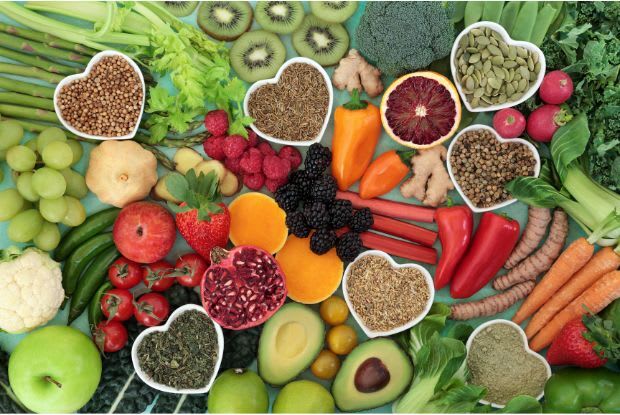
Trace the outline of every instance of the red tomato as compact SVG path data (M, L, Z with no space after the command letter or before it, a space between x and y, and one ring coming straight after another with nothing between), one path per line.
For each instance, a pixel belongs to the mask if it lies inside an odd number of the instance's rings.
M142 270L139 264L126 258L122 257L112 263L112 264L108 269L108 277L110 281L116 288L129 289L139 284L142 279Z
M199 285L204 274L208 267L207 261L201 256L195 253L189 253L184 255L183 255L177 260L175 266L177 275L177 280L179 284L188 287L195 287Z
M93 333L93 340L102 352L115 352L124 348L128 341L128 333L124 325L118 321L103 321L98 324Z
M101 299L101 308L104 315L109 320L125 321L132 317L133 309L133 295L129 290L115 288L106 292Z
M174 272L174 267L168 261L161 260L151 264L144 264L142 270L142 279L144 283L150 290L160 292L166 291L168 289L175 283Z
M163 295L156 293L147 293L140 297L134 307L134 315L139 324L149 327L162 324L167 318L169 314L169 304L167 299Z

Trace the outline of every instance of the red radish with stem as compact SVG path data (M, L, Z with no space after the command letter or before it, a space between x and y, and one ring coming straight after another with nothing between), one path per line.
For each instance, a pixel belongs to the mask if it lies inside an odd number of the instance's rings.
M526 125L526 120L523 114L519 111L512 108L507 108L499 111L493 116L493 126L500 136L504 138L515 138L521 136L525 129Z
M530 114L527 121L527 133L533 140L541 142L548 142L552 140L553 136L557 129L568 122L572 117L572 115L557 105L546 104L539 107Z
M553 104L558 105L567 101L572 95L574 88L572 80L568 74L560 70L556 70L546 74L539 89L539 95L542 101L548 104Z

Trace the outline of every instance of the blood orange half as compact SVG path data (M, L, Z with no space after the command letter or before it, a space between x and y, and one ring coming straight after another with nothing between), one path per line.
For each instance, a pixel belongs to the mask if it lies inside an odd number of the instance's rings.
M393 140L403 145L413 148L428 148L437 145L450 138L456 131L459 125L461 117L461 106L458 94L454 85L449 79L438 73L429 71L411 73L403 76L393 82L384 94L381 105L381 112L383 127Z

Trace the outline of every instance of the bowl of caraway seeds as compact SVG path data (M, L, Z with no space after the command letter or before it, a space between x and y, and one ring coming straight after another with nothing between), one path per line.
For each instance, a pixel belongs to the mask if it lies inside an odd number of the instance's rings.
M495 319L482 324L473 331L466 344L467 352L467 364L470 374L469 383L487 388L487 393L484 400L480 400L480 404L489 404L497 408L503 408L508 401L517 396L522 395L532 396L538 400L543 398L545 384L552 374L550 366L543 356L529 349L526 336L521 327L509 320Z
M375 250L370 250L362 253L346 268L342 282L343 295L352 315L365 333L369 338L389 336L411 328L421 321L428 313L432 305L435 293L430 273L421 266L413 263L397 264L386 252Z
M316 62L310 59L302 57L297 57L289 60L282 65L273 79L261 80L251 85L246 94L244 101L244 111L246 115L254 118L254 122L251 126L258 134L267 140L278 144L298 146L308 146L321 141L330 118L333 101L333 90L330 78L324 69Z
M530 176L537 177L540 172L541 163L539 154L534 145L524 139L504 139L492 128L484 125L476 124L463 129L451 142L447 152L447 166L448 172L455 187L468 206L475 212L480 213L505 207L516 201L504 187L507 183L519 176Z
M209 391L217 374L222 360L224 348L224 340L221 327L210 318L202 306L193 304L188 304L179 308L172 313L165 325L149 328L141 332L134 342L132 349L132 361L136 372L142 381L151 387L162 392L180 394L203 394Z
M133 138L138 130L144 108L145 98L145 84L143 75L135 62L123 53L109 50L101 52L93 56L83 73L67 76L57 86L54 93L54 105L56 114L64 127L74 134L85 138L99 140L121 140Z

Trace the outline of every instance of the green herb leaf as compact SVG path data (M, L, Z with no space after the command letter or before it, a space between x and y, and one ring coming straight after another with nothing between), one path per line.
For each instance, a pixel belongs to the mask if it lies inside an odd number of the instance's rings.
M584 154L586 148L590 137L587 118L584 114L580 114L571 121L557 130L553 137L550 148L555 167L561 180L565 179L570 165Z

